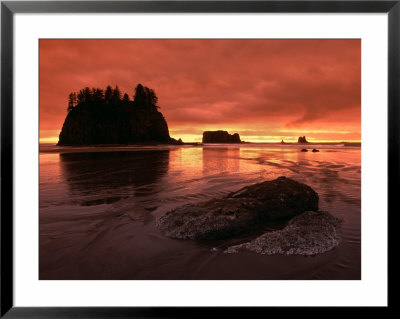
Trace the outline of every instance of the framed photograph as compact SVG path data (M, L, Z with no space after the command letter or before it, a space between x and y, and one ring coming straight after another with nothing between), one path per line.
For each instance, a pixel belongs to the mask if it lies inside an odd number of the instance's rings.
M388 307L389 216L399 209L394 199L399 185L399 144L400 1L6 1L1 2L1 317L77 317L82 318L115 317L183 317L225 313L230 310L247 315L252 311L269 311L268 307L350 307Z

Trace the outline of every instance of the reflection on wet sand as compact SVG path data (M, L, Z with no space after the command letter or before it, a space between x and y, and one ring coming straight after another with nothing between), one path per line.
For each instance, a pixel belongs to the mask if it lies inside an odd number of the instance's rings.
M202 157L203 173L218 172L228 172L232 173L240 171L240 162L239 158L240 154L240 148L202 148Z
M113 203L121 198L118 196L111 197L107 196L112 188L112 193L122 196L127 195L132 195L135 189L142 186L146 186L146 190L153 193L159 192L159 180L167 173L169 166L169 150L159 150L159 151L111 152L66 153L60 155L60 162L61 170L67 183L71 196L95 196L95 198L82 203L85 205L94 205L102 203ZM136 191L135 195L140 197L140 192Z

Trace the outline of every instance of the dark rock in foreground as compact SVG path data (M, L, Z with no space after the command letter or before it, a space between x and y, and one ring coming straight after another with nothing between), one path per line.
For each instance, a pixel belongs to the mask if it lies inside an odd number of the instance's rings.
M307 141L305 136L300 136L298 139L298 143L308 143L308 141Z
M202 142L205 143L241 143L240 137L238 133L230 134L226 131L219 130L217 131L207 131L203 132L203 137Z
M319 152L319 150L315 149L313 149L312 152Z
M242 244L229 247L223 252L228 253L235 253L243 250L247 250L262 254L272 255L272 254L295 255L313 255L326 252L339 245L341 239L338 233L340 224L340 220L327 212L322 212L309 211L297 216L290 220L284 229L266 233L249 242Z
M309 186L284 177L279 178L245 187L222 198L214 199L204 202L182 206L168 212L157 220L157 226L167 237L182 239L214 239L230 237L243 232L250 231L255 227L274 220L288 219L309 210L318 211L318 194Z
M306 149L301 149L301 152L308 152L308 150Z

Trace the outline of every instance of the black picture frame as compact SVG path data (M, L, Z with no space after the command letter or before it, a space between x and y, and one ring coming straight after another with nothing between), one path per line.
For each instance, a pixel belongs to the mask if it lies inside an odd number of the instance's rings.
M399 159L400 128L400 0L392 1L281 1L274 1L1 1L1 282L1 317L12 318L122 318L171 318L182 317L186 318L203 317L212 313L213 316L224 316L229 310L240 316L252 317L254 311L266 314L271 310L261 307L227 309L223 307L214 308L204 307L197 308L187 307L44 307L15 307L13 301L13 25L14 13L120 13L127 12L146 13L193 13L240 12L253 13L257 12L280 13L388 13L388 19L388 153L388 218L400 211L397 198L400 185ZM292 307L288 310L299 316L308 309ZM388 222L388 235L392 233ZM390 296L388 301L389 309L391 304ZM390 248L390 235L387 242ZM388 251L388 263L390 258Z

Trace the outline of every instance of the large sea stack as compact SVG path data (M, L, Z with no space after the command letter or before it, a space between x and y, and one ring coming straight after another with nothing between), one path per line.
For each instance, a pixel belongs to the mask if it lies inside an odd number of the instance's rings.
M158 100L153 90L139 84L136 88L133 100L131 100L126 92L122 98L118 86L114 88L108 86L105 91L97 88L90 89L86 87L78 93L71 93L69 96L68 109L68 114L64 122L59 138L58 145L84 145L107 144L153 143L174 143L178 142L170 137L167 123L162 114L158 111L159 107L157 104Z
M241 143L240 137L238 133L230 134L226 131L220 130L216 131L207 131L203 132L203 137L202 142L205 143Z

